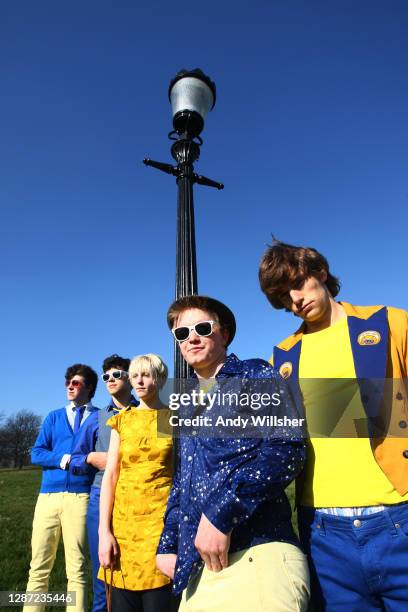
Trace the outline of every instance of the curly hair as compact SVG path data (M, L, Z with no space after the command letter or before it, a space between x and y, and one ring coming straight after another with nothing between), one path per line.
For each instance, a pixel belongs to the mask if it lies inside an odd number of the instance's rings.
M127 372L129 369L130 359L121 357L117 354L113 354L105 358L102 365L102 369L104 373L110 369L116 367L122 370Z
M89 399L93 397L95 393L98 381L98 375L90 366L83 364L78 363L68 367L65 374L65 380L69 381L76 375L82 376L84 378L86 386L90 388Z

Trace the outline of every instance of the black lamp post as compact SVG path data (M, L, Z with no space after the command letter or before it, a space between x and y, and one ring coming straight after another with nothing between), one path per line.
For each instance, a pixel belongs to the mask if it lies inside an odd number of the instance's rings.
M176 262L176 299L198 293L197 278L193 191L193 183L224 189L223 185L205 177L194 173L193 163L198 160L203 142L200 136L207 114L215 106L216 94L215 84L200 69L190 70L182 70L171 80L168 93L172 108L174 130L169 133L169 138L175 141L171 148L172 157L176 160L177 166L144 158L144 163L176 177L178 188ZM186 363L181 357L179 349L175 345L174 378L189 378L189 369Z

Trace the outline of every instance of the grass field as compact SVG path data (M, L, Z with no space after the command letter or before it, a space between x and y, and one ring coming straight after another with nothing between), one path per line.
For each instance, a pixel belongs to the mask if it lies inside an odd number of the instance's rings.
M33 469L25 470L0 470L0 529L1 533L0 546L0 590L25 591L31 557L31 532L34 509L40 486L41 470ZM49 586L50 591L66 591L66 579L63 548L61 541ZM91 601L92 584L90 562L88 571L89 599ZM47 611L61 612L64 608L57 607L47 607ZM1 608L1 611L5 610L16 611L18 607Z
M0 530L1 534L0 545L0 590L25 591L31 557L31 550L30 546L32 521L41 478L41 470L33 469L24 470L0 470ZM64 563L63 547L61 542L60 544L49 587L49 591L66 591L66 579ZM91 601L92 583L90 561L88 567L88 581L89 601ZM290 486L287 492L293 508L294 494L294 487ZM64 608L57 607L47 607L47 611L61 612ZM0 609L14 611L20 608L12 607Z

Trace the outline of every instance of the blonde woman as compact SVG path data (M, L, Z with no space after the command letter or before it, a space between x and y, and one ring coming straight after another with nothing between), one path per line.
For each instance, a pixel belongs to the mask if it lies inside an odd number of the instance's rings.
M163 525L163 518L172 478L172 437L157 437L158 411L166 408L159 399L159 391L167 380L167 367L158 355L150 354L137 356L130 362L129 379L140 401L140 405L111 417L108 422L112 429L106 468L101 489L99 535L99 559L102 567L99 572L99 578L104 579L103 568L109 568L113 562L113 572L107 569L107 581L112 580L112 610L118 612L166 612L170 610L171 596L170 580L155 567L155 555Z

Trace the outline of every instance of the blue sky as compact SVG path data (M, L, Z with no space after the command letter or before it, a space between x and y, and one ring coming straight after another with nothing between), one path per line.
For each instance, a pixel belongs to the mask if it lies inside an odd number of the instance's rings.
M159 354L173 367L173 347L164 316L174 294L175 260L176 187L174 179L141 164L144 156L170 163L171 110L167 97L168 82L179 69L201 67L217 84L217 104L207 119L197 171L226 184L223 192L195 186L196 231L199 291L225 301L237 315L238 333L231 349L242 357L269 357L273 346L298 325L291 315L271 309L258 287L258 262L272 234L287 242L315 246L328 257L333 272L344 280L340 298L360 304L384 303L408 308L406 275L408 52L408 4L404 1L244 1L178 4L161 2L107 1L3 0L0 5L1 124L0 148L1 262L1 302L2 370L5 374L0 410L7 415L24 408L43 415L65 403L64 374L67 365L81 360L99 370L104 357L114 352L129 356L151 351ZM96 396L98 406L107 402L102 382Z

